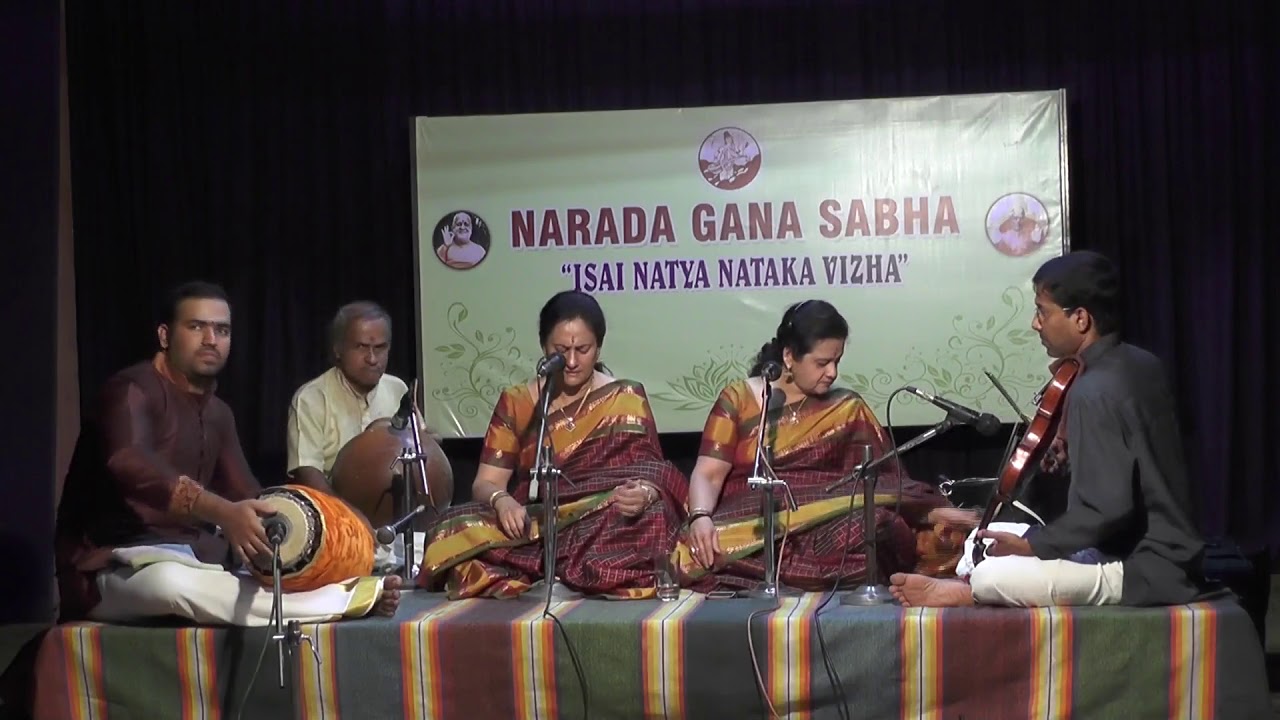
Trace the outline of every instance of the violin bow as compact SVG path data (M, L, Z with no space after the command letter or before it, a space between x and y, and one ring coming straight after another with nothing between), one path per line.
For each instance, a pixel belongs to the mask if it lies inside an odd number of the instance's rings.
M1017 415L1023 424L1030 424L1030 420L1021 410L1011 396L995 376L987 370L984 369L984 373L991 383Z

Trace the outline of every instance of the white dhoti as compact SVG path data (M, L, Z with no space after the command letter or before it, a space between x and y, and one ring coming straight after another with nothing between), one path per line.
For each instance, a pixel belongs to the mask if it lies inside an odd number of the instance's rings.
M198 562L186 546L165 545L116 549L113 553L114 566L98 573L97 584L101 600L90 613L90 619L102 622L129 622L174 616L204 625L266 626L271 624L273 592L250 576L230 572L220 566ZM361 577L306 592L281 593L282 621L323 622L366 616L376 606L383 589L383 577Z
M1120 604L1123 585L1123 564L1119 562L1088 564L1064 560L1043 560L1035 557L1015 556L989 557L975 567L971 563L975 538L972 532L965 544L965 551L957 570L958 577L968 577L974 601L980 604L1026 607L1069 606ZM1021 523L991 523L988 529L1022 535L1031 526Z

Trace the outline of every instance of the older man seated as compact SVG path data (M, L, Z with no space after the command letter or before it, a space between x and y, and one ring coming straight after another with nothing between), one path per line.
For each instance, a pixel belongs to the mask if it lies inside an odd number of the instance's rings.
M392 337L392 323L389 313L369 300L346 304L338 310L331 324L330 333L333 367L302 385L295 393L289 407L287 427L287 471L294 482L332 493L334 467L340 451L375 422L396 415L408 390L405 381L386 372ZM378 547L377 565L383 571L402 565L402 541L398 538L393 545ZM415 547L423 547L421 537Z

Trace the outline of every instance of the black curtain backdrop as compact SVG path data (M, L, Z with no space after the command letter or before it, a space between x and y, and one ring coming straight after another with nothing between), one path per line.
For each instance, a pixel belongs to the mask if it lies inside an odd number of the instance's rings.
M233 298L235 325L232 358L220 391L236 411L245 448L266 483L282 476L286 405L295 387L326 367L325 322L340 303L363 297L385 303L397 321L390 369L406 379L416 375L410 127L414 115L457 115L765 103L1066 88L1069 103L1071 240L1074 247L1098 249L1121 262L1127 286L1128 337L1167 359L1181 398L1191 467L1202 487L1199 508L1207 535L1229 532L1251 551L1280 543L1275 482L1280 424L1266 406L1280 388L1268 368L1278 360L1270 271L1276 255L1263 208L1277 193L1274 103L1278 65L1270 39L1275 15L1268 2L1161 2L727 1L572 2L547 0L323 3L275 0L199 3L67 0L81 381L85 402L109 373L152 352L156 299L174 282L201 276L225 284ZM982 442L963 429L910 458L916 475L992 473L1004 439ZM468 483L478 444L463 442L448 447ZM511 318L532 335L541 298L530 298ZM688 468L697 438L668 437L669 449Z
M0 550L5 560L5 592L0 592L0 623L43 622L51 618L53 579L54 464L55 442L57 305L59 109L59 3L42 0L18 0L0 5L0 118L0 244L6 258L0 265L0 317L13 336L11 350L3 355L4 382L0 384L0 405L7 419L0 447ZM0 715L4 715L4 700L0 697ZM0 670L9 661L0 656Z

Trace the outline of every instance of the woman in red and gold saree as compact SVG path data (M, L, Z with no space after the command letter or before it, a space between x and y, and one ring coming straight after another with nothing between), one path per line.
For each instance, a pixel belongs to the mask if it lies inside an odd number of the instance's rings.
M808 301L788 309L774 339L763 348L754 376L772 361L786 368L770 392L786 396L780 407L770 411L769 426L773 472L788 485L799 509L789 511L780 493L776 522L780 585L802 591L830 590L838 575L842 587L867 583L861 487L846 484L828 493L825 488L850 474L863 459L862 445L869 445L873 459L891 452L890 440L865 401L851 390L832 388L847 335L847 324L834 308L823 301ZM678 545L676 561L687 585L698 591L752 589L764 581L761 493L746 486L753 469L764 379L753 377L724 388L704 427L698 462L691 478L688 537ZM910 480L897 463L891 459L878 466L875 500L878 578L872 580L884 584L891 572L920 570L917 546L949 556L941 565L955 567L965 536L958 528L977 524L971 513L954 509L934 487Z
M562 471L557 512L556 579L573 590L619 598L654 597L655 556L670 556L683 522L688 481L663 457L649 401L640 383L615 379L597 369L596 359L604 332L603 316L593 299L581 293L560 293L544 308L541 332L548 354L557 353L566 358L561 393L551 401L547 430L556 467ZM476 501L450 509L431 527L418 584L428 589L445 588L451 598L516 596L544 577L541 504L530 504L530 475L537 449L539 385L532 383L506 389L498 400L487 431L473 492Z

